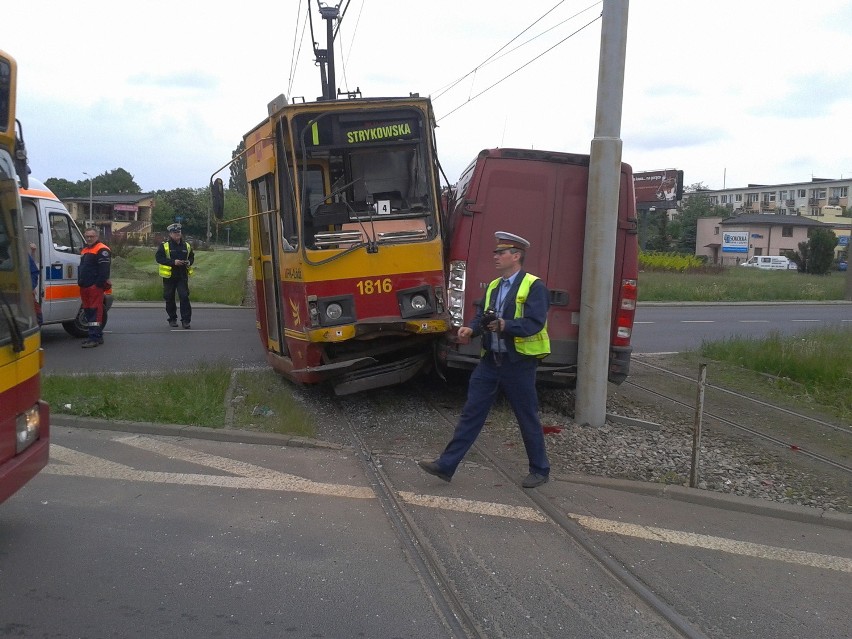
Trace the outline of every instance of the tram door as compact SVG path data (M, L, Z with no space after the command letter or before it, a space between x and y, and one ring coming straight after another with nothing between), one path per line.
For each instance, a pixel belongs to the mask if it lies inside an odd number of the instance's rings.
M259 226L261 274L264 297L264 309L267 334L267 350L284 355L288 354L286 342L283 338L282 319L282 306L280 280L279 247L279 216L275 203L274 175L268 174L253 183L258 214L257 219Z

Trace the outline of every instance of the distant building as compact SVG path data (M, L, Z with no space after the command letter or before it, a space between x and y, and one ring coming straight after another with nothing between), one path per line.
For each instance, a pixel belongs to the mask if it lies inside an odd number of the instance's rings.
M750 184L746 187L701 191L700 195L706 198L710 204L727 208L732 213L730 218L705 218L698 221L696 255L705 255L712 264L735 264L754 255L781 255L798 250L798 244L807 240L807 230L814 227L827 227L838 236L837 256L846 255L852 226L852 218L843 216L843 211L849 211L849 191L852 186L852 178L838 180L814 178L810 181L775 185ZM683 194L685 200L696 193Z
M755 255L788 255L797 251L799 243L807 241L810 228L821 227L833 230L832 226L813 219L796 216L748 214L726 218L698 218L697 223L695 255L706 256L710 264L734 265L744 261Z
M108 239L116 235L124 235L144 240L151 233L152 217L155 200L155 195L151 193L141 193L143 194L93 195L91 200L92 208L91 214L89 197L72 197L61 200L80 227L95 226L101 233L101 237Z

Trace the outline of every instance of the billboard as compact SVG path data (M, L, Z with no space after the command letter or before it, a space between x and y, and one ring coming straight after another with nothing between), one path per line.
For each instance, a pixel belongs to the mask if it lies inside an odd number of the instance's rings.
M667 208L675 208L678 201L682 199L683 191L683 171L672 169L634 173L634 186L637 205L641 208L660 204Z
M748 253L749 235L748 231L723 231L722 252L744 253Z

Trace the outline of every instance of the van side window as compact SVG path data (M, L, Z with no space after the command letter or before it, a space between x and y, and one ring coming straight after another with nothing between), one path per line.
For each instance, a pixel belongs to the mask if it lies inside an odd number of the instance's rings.
M49 218L49 224L51 235L51 241L55 250L62 252L69 253L80 254L84 243L82 236L76 226L68 215L59 213L50 213Z

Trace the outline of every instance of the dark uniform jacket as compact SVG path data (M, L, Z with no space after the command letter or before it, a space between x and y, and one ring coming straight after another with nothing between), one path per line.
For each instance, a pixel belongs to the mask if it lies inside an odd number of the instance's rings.
M175 260L188 260L191 266L194 262L194 252L190 245L182 239L178 244L169 239L168 241L169 249L169 253L167 257L164 243L160 244L156 253L155 259L157 263L166 266L171 267L171 277L188 278L188 267L184 266L175 266Z
M511 362L528 356L517 353L514 342L513 337L529 337L541 331L545 325L549 308L549 292L541 279L537 279L531 286L524 308L523 317L519 319L514 319L516 307L516 294L527 271L520 270L515 278L507 294L501 315L505 325L502 335L507 351L503 354ZM491 331L483 330L480 324L484 309L490 307L495 309L499 286L492 293L492 300L483 300L483 304L477 308L477 312L470 325L473 330L473 336L482 336L482 347L488 354L492 347Z
M78 271L78 277L77 282L80 287L88 287L96 285L104 289L108 287L107 281L110 277L111 251L105 244L98 242L91 247L85 246L81 252L81 259Z

